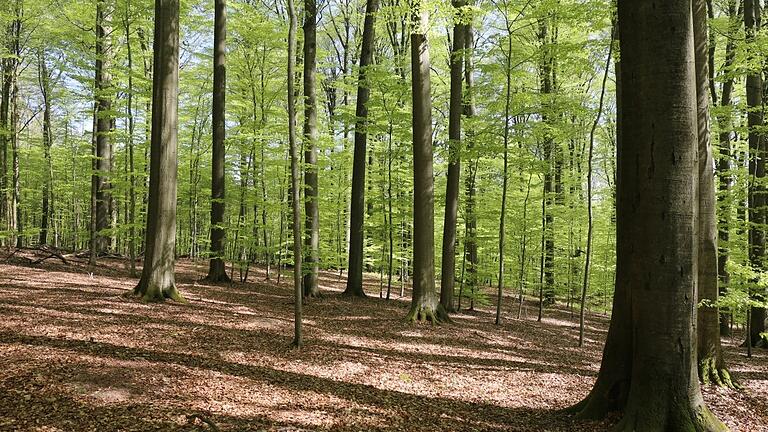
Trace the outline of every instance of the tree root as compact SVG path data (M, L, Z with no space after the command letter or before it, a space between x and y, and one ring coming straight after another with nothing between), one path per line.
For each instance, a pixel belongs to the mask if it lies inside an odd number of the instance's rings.
M672 432L728 432L728 428L705 406L701 406L688 410L681 407L672 405L667 413L659 413L647 412L641 409L631 409L625 414L620 422L613 428L613 432L667 431Z
M440 303L433 307L428 307L423 305L414 307L413 306L406 317L406 321L413 323L424 323L428 322L434 324L450 323L451 321L446 311Z
M717 357L713 356L710 356L699 362L699 377L703 385L709 385L711 384L720 387L724 387L732 389L739 389L742 387L731 377L730 373L726 367L718 365Z

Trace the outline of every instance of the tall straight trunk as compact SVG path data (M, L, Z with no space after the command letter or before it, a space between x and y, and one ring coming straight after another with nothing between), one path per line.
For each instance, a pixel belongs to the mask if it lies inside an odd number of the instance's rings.
M478 246L477 241L476 186L476 179L479 157L471 157L474 146L474 140L470 130L467 134L467 142L466 147L468 155L468 173L465 181L466 195L465 235L466 249L466 261L468 277L466 283L470 291L470 305L469 310L474 310L475 291L478 285ZM464 39L465 44L464 67L464 77L467 95L463 98L463 115L470 119L474 114L474 107L472 97L473 71L471 53L473 46L473 35L471 25L466 24Z
M38 79L43 101L43 149L45 164L44 182L42 189L42 200L41 207L42 211L39 238L39 244L44 245L48 243L49 222L51 218L51 206L53 172L51 156L52 135L51 130L51 108L50 76L47 68L46 61L45 50L41 49L38 53Z
M135 227L136 219L136 186L134 144L135 121L133 111L133 53L130 39L131 35L130 24L131 18L130 14L131 10L131 5L130 0L126 1L126 14L124 23L126 36L127 62L128 72L128 89L127 96L126 111L128 122L128 159L129 181L129 208L128 212L129 236L128 244L130 264L130 271L131 277L136 277L136 231Z
M13 79L13 74L15 70L16 57L2 58L2 70L0 94L0 218L5 224L6 228L10 226L10 222L8 200L8 149L10 141L9 126L10 96ZM9 51L13 48L11 43L14 29L14 24L9 24L6 33Z
M96 51L95 74L95 86L97 113L95 137L95 165L96 171L95 184L96 204L94 217L96 218L94 247L96 255L105 253L111 248L111 234L104 231L112 228L112 189L110 177L112 168L112 148L110 142L110 135L113 117L110 112L112 108L111 95L112 90L110 67L111 51L109 37L111 30L108 24L109 14L105 0L98 0L96 6Z
M20 61L20 38L22 23L22 14L20 2L15 0L13 7L13 18L9 24L6 37L8 52L14 55L4 59L2 98L0 105L0 125L3 142L2 146L3 162L2 171L3 203L4 215L7 221L7 229L12 235L11 240L17 247L21 246L21 236L14 238L20 227L19 221L20 212L17 205L18 201L18 155L16 150L18 114L17 104L18 92L18 69ZM9 180L8 161L9 144L10 145L11 171Z
M319 218L318 195L318 168L317 161L318 155L317 144L318 140L317 117L316 84L316 46L317 4L316 0L304 0L304 21L303 28L304 40L303 51L304 123L303 128L305 173L304 177L305 185L305 242L307 247L305 260L308 267L303 280L304 297L315 297L320 295L318 283L319 265Z
M698 274L698 154L697 93L691 0L678 0L660 3L649 0L618 0L618 15L621 32L622 76L618 191L619 278L610 329L598 381L589 397L580 406L582 417L604 417L611 408L623 411L623 418L615 428L619 431L727 431L726 427L708 410L701 395L696 372L696 289Z
M544 213L546 229L543 256L544 279L543 296L545 306L555 302L554 259L555 245L553 223L553 217L551 209L554 203L552 197L555 187L556 181L553 174L555 162L555 142L551 132L547 130L543 139L543 156L546 166L544 176L544 195L545 200ZM549 33L549 18L540 19L538 36L541 44L541 55L539 68L542 111L541 115L542 121L548 128L553 122L553 103L550 99L553 92L553 66L551 40Z
M693 0L693 16L697 95L698 155L698 236L698 290L697 351L699 370L699 377L704 384L711 382L720 385L733 386L723 357L720 339L719 312L716 303L718 299L718 268L717 229L715 179L713 169L714 164L710 142L711 137L709 126L710 117L709 108L710 95L709 90L710 77L708 52L708 17L706 0Z
M303 344L302 323L302 301L303 297L302 286L302 260L301 227L300 188L300 153L296 135L295 71L297 52L296 46L297 18L293 0L287 0L289 21L288 44L287 87L290 156L291 162L291 191L290 189L292 213L293 249L294 267L293 271L294 289L294 336L293 345L299 347Z
M146 301L161 301L167 298L184 302L184 298L176 288L174 271L175 263L177 176L178 81L179 65L179 0L155 0L155 9L152 110L151 147L148 209L145 242L145 257L141 279L132 292Z
M730 112L732 92L734 85L734 77L731 72L735 59L736 48L735 37L741 26L742 22L737 6L738 0L729 0L728 7L728 16L730 22L725 50L725 61L723 65L725 75L721 90L720 105L722 109L716 118L719 129L719 157L717 161L717 172L719 179L718 213L719 217L718 230L718 272L720 283L719 293L721 296L725 294L730 283L730 277L727 267L730 253L728 244L730 236L731 213L729 197L732 183L731 172L731 161L732 157L731 146L732 116ZM730 335L730 314L728 310L721 308L720 321L720 335ZM713 50L714 46L710 46L711 59L713 56ZM713 96L713 103L716 103L716 96ZM709 3L710 15L713 13ZM710 70L710 74L714 71Z
M503 157L503 173L502 196L499 223L499 241L498 245L499 255L499 273L495 322L496 326L501 323L501 315L504 281L505 237L505 226L508 180L509 148L511 98L512 94L511 85L511 59L512 53L511 28L510 24L505 15L505 19L507 26L507 51L505 57L505 69L506 73L505 92L504 126L503 137L504 146Z
M22 209L20 203L20 169L19 146L19 94L18 77L15 71L11 92L11 108L10 131L12 158L12 192L10 210L11 218L13 221L12 231L15 236L15 244L17 248L23 247L23 242ZM17 49L15 52L19 55L20 53L17 33L17 39L15 43Z
M365 297L362 274L364 258L364 235L365 199L366 153L368 118L368 110L367 106L370 95L370 86L367 75L373 60L375 15L378 9L379 0L367 0L360 60L356 113L351 199L349 256L347 285L344 294L354 296Z
M593 162L594 154L595 136L602 114L607 80L609 75L611 58L613 53L613 37L610 42L601 88L598 110L590 131L587 164L587 213L588 225L586 245L584 271L580 303L579 332L579 347L584 346L585 330L585 308L590 280L590 275L594 224L593 219L593 203L592 205L593 191L592 183L593 177ZM615 32L615 28L611 31Z
M461 163L461 124L463 96L463 72L466 29L467 25L462 22L462 10L466 5L466 0L454 0L452 4L454 9L454 19L453 36L450 63L449 139L449 155L447 175L442 251L440 302L447 312L454 312L453 298L455 279L455 250L457 239L456 231L458 215Z
M435 290L434 251L434 211L432 129L430 75L430 62L427 37L429 15L427 9L422 7L422 0L415 0L412 9L413 28L411 38L412 90L413 116L413 162L414 172L413 207L413 287L411 307L406 319L413 321L428 321L436 323L448 318Z
M211 256L209 264L209 270L205 280L212 282L232 282L226 273L223 257L225 250L225 230L223 226L225 211L225 137L226 121L225 117L226 77L226 0L215 0L214 30L213 81L212 130L212 156L211 223L210 233L211 247Z
M762 269L765 253L765 230L763 226L766 221L766 188L762 184L765 173L765 165L764 156L766 152L766 144L761 129L764 125L763 110L763 82L760 70L749 70L746 79L748 137L750 158L749 163L750 178L749 191L749 260L754 269ZM758 0L744 0L744 22L750 58L756 56L755 35L759 27L758 23L760 18L760 5ZM765 308L757 307L752 307L750 315L750 332L747 336L746 343L754 346L761 342L761 333L765 331L765 323L766 313ZM752 288L750 294L754 300L761 302L764 298L764 288Z

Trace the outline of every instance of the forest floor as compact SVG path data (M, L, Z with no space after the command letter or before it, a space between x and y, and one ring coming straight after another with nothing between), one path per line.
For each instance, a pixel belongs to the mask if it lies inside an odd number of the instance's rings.
M177 264L177 284L190 303L146 304L121 296L137 282L128 276L125 261L104 259L94 270L74 258L65 264L53 259L31 266L32 252L21 252L0 264L0 431L263 431L607 431L611 423L577 422L557 411L576 403L588 393L598 370L609 318L589 314L586 347L577 349L578 328L576 319L563 307L548 308L542 323L536 322L535 303L526 304L527 318L516 320L508 312L501 326L493 325L493 311L485 309L453 315L453 323L439 326L407 324L404 320L409 304L406 298L389 301L378 299L378 278L367 280L368 299L350 299L340 296L344 283L337 274L322 273L323 298L309 300L305 306L305 347L292 350L293 314L291 277L284 275L280 285L266 281L263 269L252 269L249 284L210 285L200 282L207 263L183 260ZM705 399L714 412L735 431L752 432L768 431L768 352L759 350L749 360L731 339L724 339L730 369L745 390L705 389ZM512 299L507 298L506 310L512 309Z

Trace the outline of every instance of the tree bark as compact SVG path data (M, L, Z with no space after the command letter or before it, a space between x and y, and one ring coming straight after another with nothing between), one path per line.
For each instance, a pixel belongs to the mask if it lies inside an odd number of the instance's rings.
M375 18L379 4L379 0L367 0L360 60L358 89L356 105L356 118L354 140L354 148L351 199L349 256L347 285L344 294L354 296L365 297L362 274L364 257L364 237L365 197L366 155L368 112L367 106L370 95L370 85L367 77L368 69L372 65L374 44Z
M225 251L226 232L223 226L225 211L225 149L226 117L226 0L215 0L214 30L213 81L212 132L212 141L211 226L210 230L211 254L208 273L205 279L210 282L232 282L226 272L223 258Z
M618 201L618 273L613 315L598 381L587 399L576 407L582 417L604 417L610 409L624 411L616 431L727 431L726 427L707 409L700 392L695 365L696 294L698 273L697 99L691 0L679 0L660 3L649 0L619 0L618 7L622 58Z
M111 234L104 231L112 229L112 188L110 178L112 167L112 148L110 142L110 135L113 123L111 95L112 91L111 76L109 71L111 52L109 37L111 30L108 24L109 14L105 0L98 0L96 6L96 51L95 74L96 109L95 167L96 171L95 180L95 200L96 204L94 216L96 220L94 236L95 255L107 253L111 246Z
M413 151L414 183L413 206L413 289L411 305L407 320L413 321L438 323L448 318L435 290L434 255L434 200L431 102L430 75L430 60L426 34L428 29L429 14L426 8L422 8L422 0L415 0L412 9L413 27L411 37L412 87L413 109Z
M41 208L42 212L39 236L39 244L45 246L48 242L49 222L51 218L51 212L52 182L53 172L51 156L52 135L51 130L50 81L50 77L46 63L45 49L41 49L38 53L38 80L43 100L43 149L45 165L44 181L42 191L42 199Z
M764 126L763 109L763 82L760 70L751 70L747 72L746 83L747 114L749 151L750 156L749 163L750 178L749 192L749 261L755 270L762 269L765 253L765 232L763 225L766 221L766 189L762 184L765 173L765 162L764 158L766 142L760 129ZM760 6L757 0L744 0L744 19L746 35L749 50L748 55L753 58L756 54L755 35L759 27L757 23L760 18ZM757 307L752 307L750 315L750 331L745 342L754 346L761 342L761 333L765 332L765 323L766 313L765 308ZM758 301L764 301L764 288L751 288L750 295L752 299Z
M146 301L161 301L167 298L183 302L184 298L176 288L174 271L175 261L177 177L178 82L179 62L179 0L155 0L155 9L153 79L151 142L148 209L145 242L145 257L141 279L132 293Z
M293 246L294 267L293 271L294 287L294 336L293 345L299 348L303 344L302 321L302 302L303 298L302 285L302 260L301 227L300 188L300 154L296 136L295 78L296 54L296 46L297 18L293 0L287 0L289 20L287 80L287 89L289 132L289 141L291 165L291 191Z
M316 0L304 0L304 23L303 28L304 40L303 51L304 55L303 74L304 98L304 125L303 125L305 169L305 242L307 248L305 259L308 268L303 280L304 296L309 297L316 297L320 295L318 283L319 265L319 229L317 143L318 139L317 118L316 83L316 46L317 4Z
M454 21L452 47L450 61L450 91L449 114L449 154L447 176L442 250L440 302L447 312L454 312L453 298L455 279L455 249L457 241L456 229L457 225L460 183L461 161L461 124L463 97L463 72L466 29L467 25L463 21L463 9L466 5L466 0L454 0L452 4L454 9Z
M734 387L723 357L720 339L719 312L716 303L718 299L717 230L715 180L713 169L714 163L710 144L709 75L708 18L706 0L693 0L693 18L697 95L698 161L698 221L698 293L697 352L699 368L699 378L704 384L712 383Z

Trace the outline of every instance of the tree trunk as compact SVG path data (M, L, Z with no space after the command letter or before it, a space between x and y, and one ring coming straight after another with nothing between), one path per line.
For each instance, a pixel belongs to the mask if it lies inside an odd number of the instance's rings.
M544 217L545 221L543 261L544 274L542 291L543 295L543 304L547 305L555 303L554 258L555 244L554 240L553 217L551 210L553 203L552 197L555 181L553 177L555 153L555 143L551 132L546 131L543 140L543 157L546 164L544 176ZM551 94L553 93L553 75L552 50L550 46L549 25L549 19L540 19L538 35L542 48L539 70L540 78L540 92L542 96L542 122L549 128L553 121Z
M225 252L225 230L223 226L225 210L225 146L226 120L225 116L226 80L226 0L215 0L214 32L213 81L212 132L212 155L211 222L210 234L211 244L211 256L208 273L205 279L210 282L231 282L231 279L227 276L224 262L222 258Z
M719 295L724 295L727 291L730 281L730 276L726 266L729 259L729 246L731 215L729 198L732 181L730 170L732 157L731 146L732 116L730 112L734 78L730 72L734 64L736 47L735 40L736 34L739 30L742 22L737 6L737 0L729 0L728 7L728 14L730 22L729 29L725 50L725 61L723 67L725 75L721 90L720 105L723 109L716 119L719 127L720 156L717 162L717 173L719 178L718 215L720 216L718 226L718 272L720 283ZM721 308L720 319L720 333L724 336L730 335L730 314L728 310ZM710 46L710 52L714 55L713 50L714 46ZM713 104L717 98L713 95ZM710 4L710 14L713 14Z
M466 260L468 277L466 282L470 291L470 305L469 310L474 310L475 291L478 285L478 256L477 233L476 194L476 179L478 164L478 156L472 157L474 142L472 134L468 131L466 148L467 150L468 174L465 181L466 192L467 196L465 222ZM463 103L463 113L468 119L474 115L474 107L472 97L472 74L471 51L473 47L473 38L472 27L468 24L465 28L464 40L465 44L464 67L464 76L467 94Z
M128 212L129 236L128 249L129 247L130 271L131 278L136 276L136 232L135 228L136 204L136 188L135 169L134 146L134 138L135 122L133 111L133 53L130 40L131 34L130 27L131 17L130 0L126 1L126 13L124 21L126 40L128 76L128 89L127 96L126 111L128 122L128 135L127 139L128 155L129 185L129 208Z
M291 192L293 243L293 250L294 266L293 270L294 288L294 336L293 345L299 347L303 345L302 322L302 301L303 297L302 286L302 258L300 192L300 159L299 146L296 139L296 129L295 86L296 46L297 18L293 0L287 0L289 20L288 46L287 87L290 156L291 162Z
M318 139L316 89L316 45L317 5L316 0L304 0L304 23L303 28L304 40L303 51L304 55L303 74L304 98L304 123L303 127L305 168L305 242L307 247L305 261L308 268L303 279L304 297L316 297L320 295L318 283L319 265L319 226L317 145Z
M712 383L733 387L723 356L720 340L719 311L716 303L718 299L717 230L715 180L713 169L714 163L710 143L709 83L708 34L708 20L706 0L693 0L693 15L697 96L698 152L698 215L699 219L698 232L698 295L697 350L699 369L699 377L704 384Z
M45 166L44 181L42 191L42 200L41 207L42 211L39 238L39 245L46 245L48 241L49 223L51 216L52 176L53 172L51 156L52 134L51 135L50 78L46 63L45 49L41 49L38 54L38 72L39 84L43 101L43 147Z
M618 194L618 275L612 320L598 381L589 397L577 407L583 417L604 417L609 409L624 411L616 431L724 431L728 429L707 409L702 398L696 374L695 359L696 289L698 273L697 202L698 145L696 87L691 2L680 0L661 3L648 0L619 0L618 12L621 31L622 75Z
M440 302L447 313L455 310L453 303L453 296L455 280L455 250L457 239L456 230L458 215L459 191L461 159L461 122L463 99L463 72L466 29L467 25L462 22L462 10L466 5L466 0L453 0L454 20L452 47L450 61L450 92L449 115L449 155L447 176L442 250Z
M413 287L411 307L406 319L413 321L438 323L448 318L435 291L434 256L434 221L433 166L431 102L430 77L430 60L426 35L428 28L429 15L427 9L422 7L422 0L415 0L412 9L413 28L411 38L412 85L413 111L413 153L414 181L413 204Z
M96 173L95 184L96 204L94 216L96 220L94 246L96 255L107 253L111 246L111 234L104 231L112 229L112 208L111 183L110 178L112 166L112 150L110 142L110 134L112 130L111 99L112 87L111 83L110 64L111 51L109 37L111 30L108 24L109 14L105 0L98 0L96 15L96 44L95 85L97 113L95 140L95 163Z
M354 296L365 297L362 274L364 258L364 235L365 199L366 153L368 117L368 110L367 106L370 95L370 86L368 82L367 73L373 59L375 15L379 5L379 0L367 0L360 60L358 93L356 104L356 114L351 199L349 257L347 285L344 294Z
M748 114L747 120L749 131L748 141L750 158L749 163L750 178L749 191L749 260L755 271L762 269L765 252L765 232L763 225L766 221L766 188L762 184L765 173L765 162L764 158L766 144L761 130L764 122L762 109L763 101L763 82L760 70L751 70L747 72L746 83L746 90ZM760 6L758 0L744 0L744 17L746 36L746 40L749 45L749 58L756 56L755 35L758 27L756 23L760 17ZM761 342L761 333L765 332L765 321L766 315L765 308L757 307L752 307L750 315L750 332L747 336L746 342L754 346ZM753 300L764 301L764 288L751 288L750 295Z
M177 177L178 78L179 66L179 0L155 0L153 81L151 144L148 209L145 242L145 253L144 264L141 279L132 293L146 301L161 301L167 298L183 302L184 298L176 288L174 271L175 261Z

